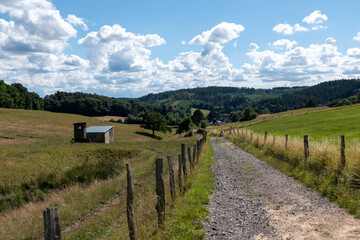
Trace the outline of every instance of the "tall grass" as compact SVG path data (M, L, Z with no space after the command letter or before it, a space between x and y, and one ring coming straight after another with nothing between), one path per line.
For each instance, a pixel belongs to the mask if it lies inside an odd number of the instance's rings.
M333 141L324 140L322 141L315 141L310 138L309 147L310 154L309 158L305 161L304 152L304 138L289 136L287 148L285 150L285 136L275 135L275 142L273 134L269 133L265 142L265 134L254 133L249 129L247 129L247 135L245 128L242 135L241 129L239 132L236 130L231 133L227 132L225 136L239 146L248 150L259 153L259 156L267 155L286 163L287 167L281 166L283 172L298 179L307 186L318 190L323 195L336 202L341 206L347 209L351 213L360 218L360 150L359 152L360 144L354 142L347 144L345 153L346 159L345 168L340 165L340 138L338 145L334 145ZM269 161L273 166L278 167L280 163L276 163L276 161Z

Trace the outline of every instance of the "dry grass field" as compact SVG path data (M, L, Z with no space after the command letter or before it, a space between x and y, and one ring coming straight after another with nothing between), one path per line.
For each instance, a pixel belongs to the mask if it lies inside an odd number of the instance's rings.
M200 135L188 138L175 134L174 129L171 134L155 133L161 140L151 139L151 132L136 125L130 125L107 122L94 118L70 114L8 109L0 109L0 187L0 225L1 239L40 239L43 235L43 226L42 211L49 206L58 206L61 222L62 230L74 223L80 218L95 209L104 202L116 195L118 196L74 228L64 234L63 239L92 239L104 236L124 212L126 177L124 170L125 162L129 162L133 172L135 195L135 200L138 206L136 214L141 219L139 231L140 238L149 238L156 229L155 204L152 208L144 207L152 205L155 201L155 179L154 175L155 159L159 157L166 160L166 156L171 155L175 161L180 150L181 142L192 147ZM88 126L105 125L114 125L114 144L109 145L93 143L71 143L73 136L73 126L74 122L87 122ZM126 218L122 218L116 225L109 235L110 239L127 238ZM140 216L152 215L151 219Z

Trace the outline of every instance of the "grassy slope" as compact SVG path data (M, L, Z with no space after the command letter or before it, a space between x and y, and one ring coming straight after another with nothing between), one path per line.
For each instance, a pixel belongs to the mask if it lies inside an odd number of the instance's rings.
M248 127L255 132L264 132L266 131L272 134L283 135L288 134L291 136L297 136L310 135L311 138L316 140L331 139L339 139L340 135L345 135L349 139L354 139L359 138L360 134L360 106L349 107L315 113L293 116L284 117L263 122Z
M80 165L85 162L97 162L102 156L85 156L84 153L91 152L113 151L116 149L135 150L139 153L135 157L121 159L121 164L129 161L133 169L134 180L137 184L139 199L148 191L153 192L153 185L142 181L150 176L149 181L153 182L154 161L157 156L166 159L166 155L176 156L180 151L180 144L183 143L192 146L198 137L186 138L175 135L175 131L165 134L156 132L156 135L162 137L161 141L152 139L150 131L141 128L137 125L128 125L104 122L97 119L78 115L54 113L42 111L34 111L7 109L0 109L0 177L0 185L17 185L35 179L40 175L56 172L60 175L70 168ZM95 181L88 185L77 184L66 188L55 191L46 195L43 201L27 204L17 209L0 212L0 232L2 232L2 239L36 239L42 235L42 212L44 208L53 205L59 206L61 222L63 229L112 196L125 188L125 174L123 169L118 176L112 179ZM93 144L70 143L73 136L73 122L87 122L88 126L95 125L115 125L114 137L116 143L111 145ZM91 218L75 229L66 234L64 238L75 239L91 238L94 234L100 238L108 230L121 209L117 205L106 208L97 218ZM143 236L147 238L152 228L143 228ZM149 226L155 226L152 222Z

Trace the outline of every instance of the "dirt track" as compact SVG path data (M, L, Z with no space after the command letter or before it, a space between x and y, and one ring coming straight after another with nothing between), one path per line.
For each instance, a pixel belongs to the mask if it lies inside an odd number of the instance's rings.
M215 183L217 188L211 198L209 220L206 226L206 233L209 239L310 239L360 239L360 221L347 213L315 192L305 188L293 179L284 175L273 169L251 155L241 150L233 144L222 138L216 139L212 137L211 141L216 162L213 168L215 176Z

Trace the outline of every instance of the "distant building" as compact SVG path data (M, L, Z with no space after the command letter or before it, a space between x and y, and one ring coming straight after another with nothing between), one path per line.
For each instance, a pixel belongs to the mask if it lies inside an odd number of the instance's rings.
M101 143L112 144L114 141L114 127L112 126L93 126L86 128L86 123L74 123L74 138L75 142L88 142Z

